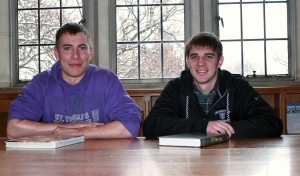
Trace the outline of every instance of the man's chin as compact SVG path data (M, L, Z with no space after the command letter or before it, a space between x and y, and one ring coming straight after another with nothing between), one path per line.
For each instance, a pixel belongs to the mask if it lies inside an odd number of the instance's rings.
M198 79L194 81L198 84L205 84L209 83L209 80L205 79Z
M78 77L82 77L84 74L84 72L80 71L81 72L77 71L76 72L74 71L71 72L70 73L69 71L68 76L75 78Z

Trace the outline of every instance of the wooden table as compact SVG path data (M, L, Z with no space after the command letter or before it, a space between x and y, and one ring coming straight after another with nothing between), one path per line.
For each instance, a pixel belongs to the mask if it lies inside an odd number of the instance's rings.
M5 149L4 138L0 138L0 175L10 176L13 175L27 176L70 175L74 176L77 175L88 176L92 175L123 176L137 176L176 175L180 176L189 175L223 175L230 176L234 175L241 176L274 176L278 175L282 176L295 175L300 175L300 136L282 136L282 138L262 139L244 139L234 140L232 138L229 142L200 148L168 147L158 146L158 140L151 140L142 138L134 139L87 140L83 143L56 149Z

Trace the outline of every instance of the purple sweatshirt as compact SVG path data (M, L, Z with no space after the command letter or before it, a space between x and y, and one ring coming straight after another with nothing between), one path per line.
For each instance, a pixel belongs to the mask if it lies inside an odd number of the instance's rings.
M113 121L120 121L129 131L133 137L137 136L139 131L141 118L140 109L126 92L122 84L116 75L108 69L91 65L88 66L87 71L83 79L75 85L70 85L62 79L61 66L59 62L57 62L52 66L51 70L45 71L37 75L28 83L24 87L21 94L11 103L8 120L14 119L27 120L50 123L54 122L61 123L95 122L107 123Z

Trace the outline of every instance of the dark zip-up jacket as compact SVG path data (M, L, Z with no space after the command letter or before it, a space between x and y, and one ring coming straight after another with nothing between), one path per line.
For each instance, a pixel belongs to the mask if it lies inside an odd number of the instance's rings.
M159 136L183 133L188 133L199 132L206 133L208 122L214 120L222 120L230 123L236 133L230 138L248 138L271 137L277 137L281 136L283 128L282 122L277 116L272 108L255 90L249 83L240 76L234 75L227 71L219 69L218 77L219 81L219 90L208 113L206 115L203 111L194 92L193 78L189 70L182 71L180 78L175 78L168 83L156 101L148 116L145 120L143 125L144 135L149 138L155 138Z

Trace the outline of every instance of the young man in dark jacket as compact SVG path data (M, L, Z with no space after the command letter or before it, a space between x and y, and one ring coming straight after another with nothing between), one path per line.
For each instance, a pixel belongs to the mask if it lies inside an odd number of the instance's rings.
M186 44L185 48L186 62L188 69L181 73L181 77L171 80L166 86L146 119L144 123L144 133L146 137L155 138L159 136L183 133L192 133L196 132L209 133L228 133L231 138L247 138L270 137L279 137L282 133L283 125L281 121L270 106L254 89L249 83L240 76L234 75L227 71L220 69L224 60L221 41L213 34L209 33L200 33L191 38Z

